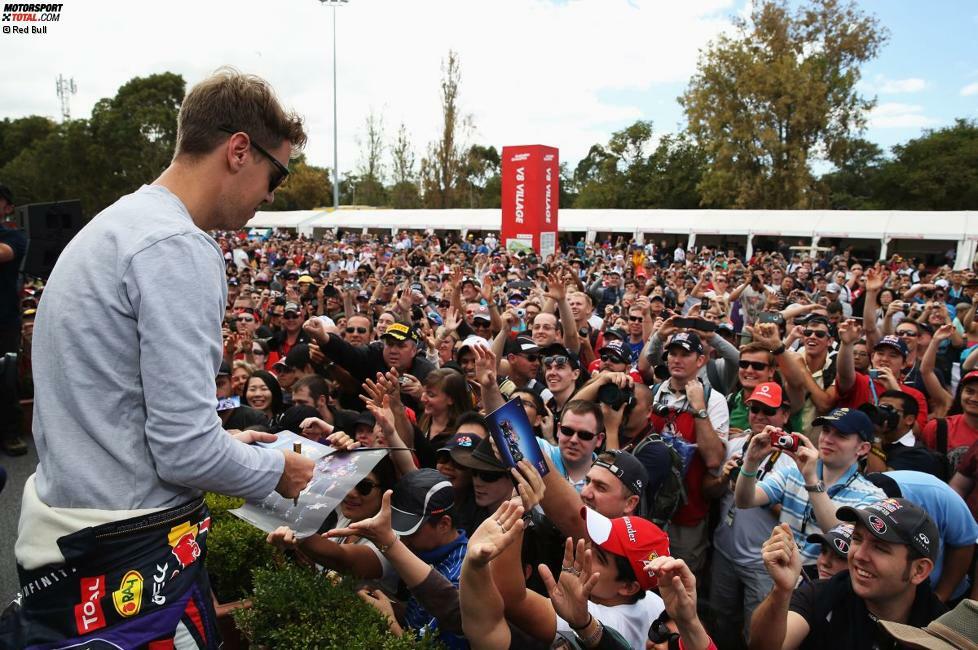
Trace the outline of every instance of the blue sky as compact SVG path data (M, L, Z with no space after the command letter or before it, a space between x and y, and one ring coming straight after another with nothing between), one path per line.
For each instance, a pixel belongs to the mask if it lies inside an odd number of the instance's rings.
M462 68L460 107L474 126L462 135L463 142L497 146L539 143L559 147L561 160L573 167L593 143L605 143L612 132L640 119L652 119L658 133L674 132L685 123L677 101L695 67L698 49L730 27L730 16L745 11L745 0L422 0L351 0L338 11L339 167L343 172L357 168L365 119L370 112L382 116L389 137L404 122L419 160L440 131L439 85L441 64L450 48L458 52ZM121 12L117 0L87 0L65 5L61 19L44 36L0 36L0 60L17 63L0 80L0 118L36 114L59 118L54 82L59 73L77 80L78 94L72 97L72 116L87 117L95 103L132 78L167 71L180 73L190 86L224 63L268 78L284 102L305 117L310 138L305 152L312 163L332 167L332 12L315 0L277 0L272 14L267 0L174 0L163 10L156 4L131 3ZM862 0L862 10L876 14L891 36L878 58L864 67L862 89L880 100L866 136L886 148L920 134L922 128L950 125L955 117L978 118L978 2L950 1ZM971 84L973 95L961 94Z

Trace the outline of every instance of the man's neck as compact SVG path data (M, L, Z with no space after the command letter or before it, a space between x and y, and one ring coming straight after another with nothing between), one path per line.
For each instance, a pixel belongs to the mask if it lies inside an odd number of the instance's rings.
M672 375L669 380L668 387L673 393L682 392L685 390L685 386L691 381L695 378L678 378Z
M569 478L576 482L582 480L586 475L592 465L592 460L590 456L586 456L578 460L573 462L563 459L564 465Z
M905 591L894 595L890 598L872 601L867 599L865 602L868 611L881 620L891 621L899 623L907 623L916 597L916 587L908 583Z
M806 365L810 371L816 371L820 370L824 367L827 356L827 350L824 349L814 354L806 346L805 351L805 359Z
M834 485L843 476L847 474L852 465L850 464L840 468L832 467L823 463L822 466L822 480L825 486L828 487Z
M190 166L183 162L174 162L151 184L163 187L171 192L181 201L197 227L205 231L216 229L220 224L213 223L213 212L212 203L214 195L214 189L213 185L200 181L198 166Z
M554 393L554 398L558 405L561 409L565 403L569 400L573 393L576 386L573 383L565 389Z

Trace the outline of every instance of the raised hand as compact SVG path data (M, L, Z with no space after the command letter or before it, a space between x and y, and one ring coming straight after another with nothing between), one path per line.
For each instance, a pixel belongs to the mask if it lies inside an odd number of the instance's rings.
M305 321L302 326L304 331L315 341L324 345L329 341L329 334L326 330L326 326L324 321L316 316Z
M497 557L511 544L519 537L524 525L522 519L524 510L522 506L511 500L505 500L495 513L482 522L469 539L466 560L480 566L484 566Z
M517 489L525 512L529 512L542 501L546 487L538 471L532 464L525 460L517 462L517 467L509 469L517 484Z
M762 544L762 558L766 569L777 587L783 591L792 591L795 587L802 570L802 562L800 553L789 526L785 523L781 523L773 529L771 536Z
M326 440L330 445L340 451L350 451L358 448L362 446L360 442L356 441L342 431L336 431L328 436Z
M852 345L861 337L862 333L861 328L856 321L852 319L849 319L839 323L838 328L838 333L840 341L844 344Z
M472 345L471 348L475 354L476 379L480 385L489 386L495 385L497 373L497 362L495 354L492 350L481 345Z
M601 574L592 572L592 551L585 548L584 539L578 540L576 548L572 538L567 538L559 582L555 580L549 568L544 564L539 565L538 570L547 590L556 613L574 628L583 628L589 624L590 618L588 603L591 593Z
M381 507L377 514L370 518L352 523L347 527L329 530L325 535L330 538L356 535L367 539L379 546L391 546L396 540L396 536L391 527L391 508L390 503L392 490L388 490L383 494Z
M684 561L667 556L654 558L650 563L649 568L657 578L659 591L666 609L672 619L676 621L677 625L694 621L697 617L696 610L697 595L695 577Z
M869 268L865 275L865 287L867 292L874 292L878 293L883 287L887 278L887 273L883 269L878 270L875 268Z

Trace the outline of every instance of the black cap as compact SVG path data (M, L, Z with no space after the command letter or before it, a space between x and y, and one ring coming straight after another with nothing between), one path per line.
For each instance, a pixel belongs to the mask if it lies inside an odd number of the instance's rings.
M231 366L226 360L222 360L217 375L218 377L223 376L231 376Z
M604 333L604 340L607 341L609 337L613 337L619 340L623 341L627 340L628 336L622 329L618 328L608 328Z
M488 472L507 473L509 468L499 460L493 452L490 440L486 437L480 440L473 446L457 446L450 451L453 461L462 466L471 469Z
M807 542L812 543L825 544L837 554L843 558L847 558L849 550L853 528L852 523L840 523L831 529L826 533L817 532L809 535L806 539Z
M352 428L362 425L370 427L372 430L376 423L375 417L370 411L364 411L359 414L352 424Z
M592 465L606 469L613 474L635 495L642 496L645 487L648 483L647 471L641 462L630 453L617 449L603 451ZM608 460L608 454L614 457Z
M522 335L506 342L506 354L536 354L540 352L541 348L528 336Z
M399 321L389 325L382 337L383 338L390 338L397 341L401 341L410 340L418 342L418 333L414 326L409 323Z
M675 347L678 347L689 352L693 352L697 354L703 354L704 350L699 337L695 332L678 332L671 337L664 348L663 355L664 360L667 356L669 350Z
M873 349L875 350L884 347L889 347L896 350L905 358L908 356L909 352L906 344L901 337L894 335L886 335L877 342Z
M314 407L306 405L293 405L273 420L271 428L272 432L289 431L296 433L301 433L301 423L306 419L312 417L320 417L319 413Z
M293 346L285 357L273 365L277 369L295 370L305 368L310 362L309 344L298 344Z
M430 517L443 514L454 505L455 495L451 482L435 469L423 468L403 476L395 486L391 500L391 528L397 535L406 536L415 533L425 520Z
M482 438L469 433L456 433L441 447L436 451L441 452L450 452L456 448L460 448L472 450Z
M940 533L937 526L924 510L907 499L899 498L889 498L884 500L857 508L845 506L838 509L836 515L840 520L863 524L874 536L883 541L910 546L916 550L924 557L935 560L940 546Z

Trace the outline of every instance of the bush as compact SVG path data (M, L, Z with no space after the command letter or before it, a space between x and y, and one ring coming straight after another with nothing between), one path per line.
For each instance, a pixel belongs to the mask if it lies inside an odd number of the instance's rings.
M208 493L204 498L211 513L211 524L206 538L207 550L206 565L212 584L212 588L219 602L225 603L248 597L253 589L251 569L270 565L278 552L266 542L266 533L226 511L239 507L244 503L243 499Z
M285 650L369 648L387 650L414 648L432 649L444 647L430 638L416 640L410 632L401 637L394 636L389 630L386 618L359 598L348 581L333 582L311 570L289 563L277 568L259 568L254 570L254 591L251 608L238 610L233 613L237 625L253 645Z

